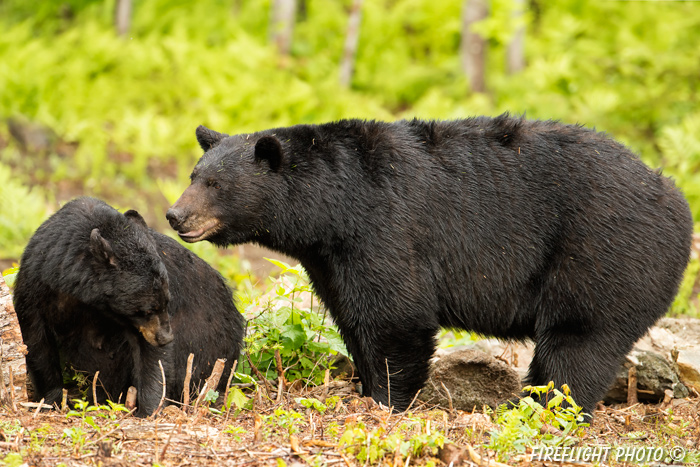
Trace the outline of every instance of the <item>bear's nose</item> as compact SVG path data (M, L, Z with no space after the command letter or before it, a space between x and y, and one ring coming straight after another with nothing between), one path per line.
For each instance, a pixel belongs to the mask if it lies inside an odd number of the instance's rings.
M169 222L171 227L175 230L179 230L178 229L181 223L181 215L176 209L171 207L166 213L166 218Z
M168 344L174 340L174 336L172 331L169 325L164 329L159 329L155 336L156 341L158 345L162 346Z

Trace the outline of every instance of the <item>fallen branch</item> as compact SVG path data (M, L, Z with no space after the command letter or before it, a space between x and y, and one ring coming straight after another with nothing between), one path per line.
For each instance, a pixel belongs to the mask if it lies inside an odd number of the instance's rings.
M125 406L128 410L133 411L136 407L138 391L133 385L128 388L127 394L125 400Z
M206 381L199 394L194 404L195 408L203 401L207 393L210 389L215 390L217 388L225 366L226 359L217 359L212 370L210 377Z
M51 409L55 408L51 405L50 405L43 403L44 399L42 398L41 402L23 402L19 403L19 405L25 408L30 409Z

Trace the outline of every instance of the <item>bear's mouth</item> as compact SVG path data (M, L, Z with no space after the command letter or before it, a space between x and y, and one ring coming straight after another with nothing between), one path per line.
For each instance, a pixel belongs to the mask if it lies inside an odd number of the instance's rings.
M178 234L182 240L191 243L197 242L206 239L215 229L219 224L218 219L212 219L204 224L203 226L198 229L185 232L179 231Z

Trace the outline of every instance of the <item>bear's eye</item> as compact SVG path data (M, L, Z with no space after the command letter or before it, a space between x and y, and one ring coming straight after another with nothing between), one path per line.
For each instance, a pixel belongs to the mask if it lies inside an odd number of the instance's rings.
M217 181L213 180L209 180L208 182L208 186L217 189L217 190L221 188L220 184Z

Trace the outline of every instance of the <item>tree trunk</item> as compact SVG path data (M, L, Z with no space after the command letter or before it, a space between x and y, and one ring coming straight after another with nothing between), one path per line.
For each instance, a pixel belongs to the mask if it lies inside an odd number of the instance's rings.
M463 16L462 37L460 47L460 51L463 69L469 80L473 92L485 92L485 75L486 41L481 36L471 31L472 25L486 17L488 13L487 0L466 0L463 9Z
M349 16L347 33L345 42L340 70L340 83L346 87L350 86L353 77L355 60L359 38L363 0L354 0L351 9Z
M27 352L24 343L9 289L0 273L0 371L2 384L0 388L0 403L15 407L17 402L27 401L27 377L25 356Z
M299 21L306 21L308 18L308 0L297 0L299 1L298 8L298 17Z
M236 16L240 13L241 7L242 6L241 3L242 0L233 0L232 3L231 13L235 16Z
M522 70L525 66L524 50L525 36L525 28L524 24L518 24L515 34L507 49L507 69L509 74L513 74ZM514 0L515 8L513 15L516 22L521 22L524 12L525 4L525 0Z
M271 13L270 40L274 43L281 54L288 55L291 50L293 31L296 14L296 0L273 0Z
M132 11L132 0L116 0L115 11L115 24L116 30L118 35L123 36L129 33L130 27Z

